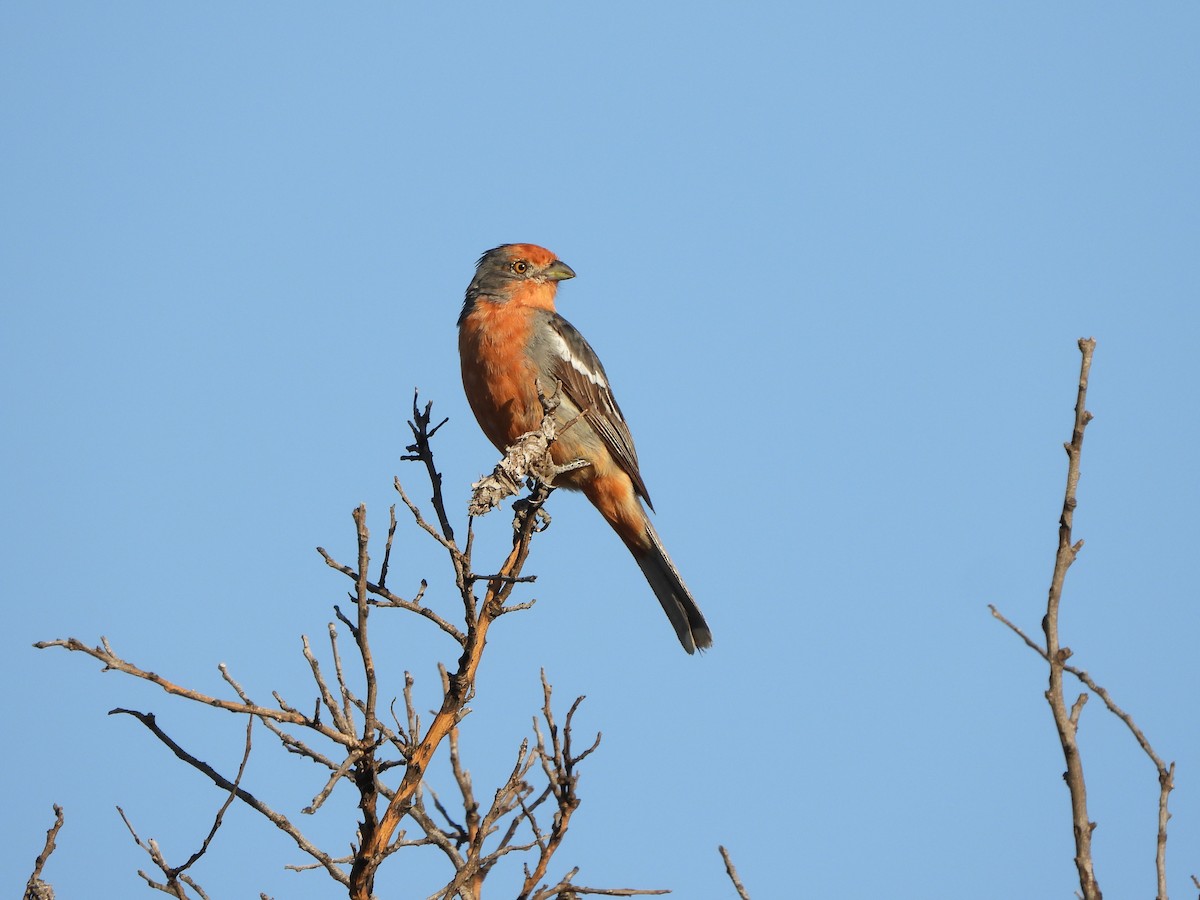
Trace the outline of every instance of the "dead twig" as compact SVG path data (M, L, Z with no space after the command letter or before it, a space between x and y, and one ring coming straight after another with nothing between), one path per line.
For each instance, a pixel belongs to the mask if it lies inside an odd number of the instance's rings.
M1123 722L1144 752L1155 766L1160 788L1158 807L1158 830L1156 842L1156 878L1158 887L1157 900L1167 900L1165 851L1167 840L1167 824L1171 816L1168 810L1169 795L1174 787L1175 762L1166 763L1156 752L1130 714L1119 706L1104 687L1100 685L1084 670L1065 662L1062 666L1064 672L1070 673L1101 699L1109 710ZM988 607L994 617L1010 629L1044 660L1050 662L1046 650L1030 638L1023 630L1008 619L993 605L989 603Z
M120 708L110 710L110 715L125 714L136 718L180 759L205 775L223 790L235 795L244 803L257 811L292 839L300 849L320 863L333 878L343 884L348 884L349 879L345 872L335 864L334 859L312 844L287 817L277 812L238 785L221 775L208 764L187 752L158 726L154 714Z
M155 684L169 694L215 708L279 722L307 727L340 744L349 746L357 742L357 738L348 737L335 728L323 725L319 722L294 710L278 710L251 703L235 702L214 697L176 684L154 673L143 669L117 655L106 638L102 636L100 645L92 648L74 637L38 642L33 645L37 649L60 647L73 652L81 652L102 662L105 672L112 669Z
M1064 446L1068 456L1068 475L1059 527L1058 545L1043 625L1046 646L1039 645L990 604L991 614L1015 633L1049 664L1049 685L1045 695L1051 708L1066 764L1064 779L1069 789L1076 851L1075 860L1083 900L1101 900L1102 894L1095 875L1090 838L1097 824L1088 820L1087 792L1077 738L1080 717L1088 696L1082 693L1068 710L1064 694L1063 672L1071 674L1102 699L1108 709L1125 723L1142 749L1155 765L1160 788L1159 794L1156 857L1157 899L1167 899L1165 851L1169 818L1168 799L1174 785L1174 763L1164 764L1130 715L1118 706L1107 691L1095 682L1087 672L1067 663L1073 652L1060 644L1059 617L1066 574L1084 544L1082 540L1072 541L1073 516L1076 509L1081 457L1085 428L1093 418L1086 408L1088 383L1096 342L1089 338L1079 340L1078 345L1082 356L1072 437Z
M740 900L750 900L749 895L739 878L737 872L730 855L724 846L719 845L719 851L724 862L727 874L734 886L739 896Z
M54 804L55 821L47 831L45 842L42 850L35 859L35 863L32 873L28 879L24 896L25 900L54 900L54 892L52 886L41 879L42 872L47 861L56 848L56 837L64 823L64 813L61 806Z
M541 675L544 701L541 715L546 724L549 744L535 717L536 750L551 793L557 806L549 835L544 837L539 831L531 815L526 815L533 830L539 851L538 860L533 870L528 872L518 900L553 895L544 893L545 888L538 890L538 884L544 876L550 861L564 838L572 816L581 802L576 791L578 780L577 765L598 747L602 736L598 733L592 745L577 755L572 752L573 718L584 697L578 697L569 709L561 733L555 721L551 706L552 689L542 669Z
M656 896L670 894L671 890L663 889L601 888L589 887L575 884L572 880L578 872L578 867L572 869L556 884L540 890L533 896L532 900L551 900L556 897L562 900L570 900L581 895L624 897L643 896Z
M1079 342L1082 357L1072 439L1065 446L1069 459L1067 482L1059 530L1058 547L1043 626L1049 663L1049 686L1045 696L1050 705L1067 767L1065 778L1070 793L1076 853L1075 861L1084 900L1101 900L1102 895L1095 876L1091 847L1091 835L1096 826L1088 818L1086 785L1077 740L1077 713L1074 718L1066 706L1062 680L1063 666L1070 653L1069 649L1060 647L1058 621L1065 576L1083 545L1082 541L1072 543L1073 516L1077 505L1076 495L1079 478L1084 429L1093 416L1086 409L1086 394L1095 341L1082 338Z
M420 462L425 466L433 492L432 499L441 529L441 535L435 535L452 547L454 546L454 533L446 511L442 489L442 477L435 465L430 441L437 432L449 420L444 418L435 426L430 427L432 402L427 402L423 410L419 408L418 394L414 391L412 410L413 418L408 423L414 438L414 443L406 447L408 454L401 459Z
M404 609L426 618L461 645L465 644L465 638L461 630L421 603L420 598L426 586L423 581L417 597L412 600L407 600L393 593L382 585L368 581L367 586L370 593L380 599L375 601L373 605L386 606ZM323 547L316 547L317 551L330 567L357 581L358 573L352 568L337 562ZM403 491L397 484L397 490Z

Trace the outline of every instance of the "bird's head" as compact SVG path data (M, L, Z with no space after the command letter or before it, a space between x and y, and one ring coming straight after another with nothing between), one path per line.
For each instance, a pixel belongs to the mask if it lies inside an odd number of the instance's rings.
M557 282L575 277L574 271L547 249L533 244L506 244L488 251L479 258L475 275L467 294L497 298L515 293L523 286L548 286L552 297Z

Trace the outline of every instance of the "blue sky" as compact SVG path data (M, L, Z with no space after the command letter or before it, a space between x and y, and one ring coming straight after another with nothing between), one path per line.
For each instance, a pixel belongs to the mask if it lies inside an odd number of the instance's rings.
M47 874L63 896L132 896L146 861L119 824L116 803L175 860L195 849L222 797L112 706L153 710L166 730L227 772L237 768L242 726L62 653L30 650L37 639L106 636L129 658L187 685L218 692L220 661L258 697L311 695L298 636L320 638L347 585L312 549L353 558L352 507L363 501L381 537L396 473L423 499L421 472L401 461L413 388L447 417L437 456L462 522L469 483L496 461L461 396L453 324L476 257L501 242L546 244L579 273L560 290L560 308L600 352L635 435L659 530L713 625L714 650L688 659L624 548L581 498L558 493L530 563L538 607L496 628L463 748L484 792L507 768L539 702L538 668L545 667L563 705L586 693L578 728L605 733L579 787L584 801L555 867L595 886L672 887L679 897L732 897L715 847L726 844L754 897L1070 897L1074 882L1068 802L1039 660L987 614L989 602L1036 635L1053 561L1082 335L1098 338L1075 534L1087 543L1068 580L1062 640L1179 767L1169 848L1172 892L1184 896L1200 866L1196 650L1197 440L1192 361L1200 320L1199 11L1195 4L656 4L196 5L136 3L0 6L0 275L3 285L5 633L5 884L26 878L57 801L68 817ZM1153 893L1155 770L1117 721L1091 702L1082 729L1100 885L1113 897ZM325 875L283 872L299 855L252 812L236 808L196 876L213 896L335 896ZM451 651L424 623L378 617L375 651L385 678L413 670L426 707L436 704L436 662ZM322 784L312 769L275 751L260 730L246 786L296 817ZM429 578L431 604L454 602L445 561L413 528L402 528L391 575L397 591ZM424 897L445 877L432 853L387 865L380 894ZM351 840L355 809L337 801L305 825L330 849ZM476 559L502 558L508 514L481 521Z

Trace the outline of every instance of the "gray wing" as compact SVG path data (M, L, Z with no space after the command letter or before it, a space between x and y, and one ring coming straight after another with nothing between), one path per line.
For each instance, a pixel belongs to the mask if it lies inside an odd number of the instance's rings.
M560 382L566 395L582 412L584 417L622 469L630 478L638 495L653 509L647 490L640 474L633 438L612 392L605 372L597 355L580 333L566 319L554 313L547 322L557 339L553 347L548 347L547 369L550 376Z

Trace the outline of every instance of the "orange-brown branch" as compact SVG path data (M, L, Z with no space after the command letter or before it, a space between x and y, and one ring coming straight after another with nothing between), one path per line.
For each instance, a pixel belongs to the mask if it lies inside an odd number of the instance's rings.
M503 603L511 593L527 557L536 519L530 510L518 523L513 548L500 571L490 579L477 619L467 635L467 642L456 671L450 676L441 706L420 742L410 755L402 781L376 826L363 831L362 844L351 870L350 900L371 900L374 876L401 822L411 807L414 796L437 750L457 723L462 710L474 694L477 674L490 625L503 611Z

